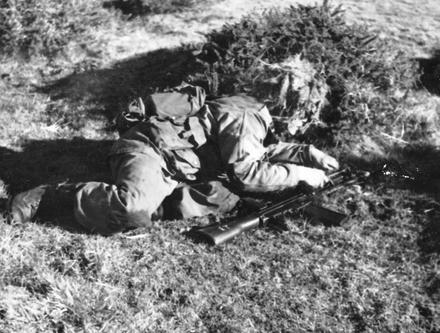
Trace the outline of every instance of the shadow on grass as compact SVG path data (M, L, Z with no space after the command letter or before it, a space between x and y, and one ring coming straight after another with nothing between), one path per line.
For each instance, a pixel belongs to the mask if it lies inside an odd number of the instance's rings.
M428 262L433 258L437 258L440 254L440 206L438 202L432 203L429 202L421 207L423 209L422 213L426 216L423 229L418 238L417 243L421 251L422 256L421 258L423 263ZM427 277L424 283L426 293L434 300L440 301L440 277L434 268Z
M30 141L23 144L23 151L17 152L4 147L0 147L0 178L8 188L9 192L13 194L23 191L42 184L62 182L67 180L73 182L97 180L102 181L108 180L109 177L106 157L113 141L106 140L98 141L79 138L75 138L71 140L60 139L56 140Z
M380 186L401 189L405 189L409 191L408 198L413 215L414 220L418 221L420 229L417 240L421 262L429 262L433 255L437 257L440 253L440 167L440 150L434 146L426 144L427 145L416 145L411 147L395 149L389 152L389 158L385 158L369 159L368 157L359 159L352 159L346 162L356 168L362 169L374 172L382 169L384 165L391 166L390 170L395 170L401 177L395 177L388 175L381 175L376 179L372 178L372 186ZM440 277L434 271L424 282L426 292L431 298L440 300Z
M188 74L195 72L198 66L192 51L188 46L172 49L162 49L135 56L116 63L108 67L74 74L51 82L45 86L38 88L39 92L49 94L52 100L63 99L74 105L79 104L83 107L88 108L87 112L104 114L110 121L121 111L126 108L128 102L135 97L144 97L155 91L178 85L187 78Z
M440 163L440 150L434 146L427 144L417 144L412 146L391 148L387 153L387 157L379 157L372 155L365 154L365 156L359 157L348 157L345 162L354 168L368 171L376 175L373 179L379 183L387 185L394 188L405 188L418 193L426 193L436 198L440 198L440 170L438 166Z
M156 1L152 1L132 0L129 1L125 0L112 0L103 2L103 7L108 9L112 8L120 10L123 14L128 16L129 20L140 16L159 14L179 12L191 9L195 4L193 1L189 0Z
M124 15L128 15L130 19L148 14L151 12L148 7L143 5L141 0L133 1L113 0L103 2L103 7L108 9L112 9L112 8L120 10Z
M419 58L415 59L419 62L419 64L422 70L422 74L420 79L423 86L431 93L438 95L440 95L440 49L438 49L433 52L432 58Z
M109 174L106 157L112 144L109 140L96 141L79 138L75 138L71 140L53 140L31 141L23 144L23 150L19 152L13 151L5 147L0 147L0 178L6 186L10 195L14 195L18 193L32 188L41 184L54 184L62 182L109 181ZM73 216L70 212L59 214L53 220L44 222L74 232L86 233L86 231L74 221ZM6 199L1 199L2 210L6 209Z

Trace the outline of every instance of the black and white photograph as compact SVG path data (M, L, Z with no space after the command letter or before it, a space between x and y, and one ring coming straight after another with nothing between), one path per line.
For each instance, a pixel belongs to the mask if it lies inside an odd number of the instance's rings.
M440 333L440 0L0 0L0 333L160 333Z

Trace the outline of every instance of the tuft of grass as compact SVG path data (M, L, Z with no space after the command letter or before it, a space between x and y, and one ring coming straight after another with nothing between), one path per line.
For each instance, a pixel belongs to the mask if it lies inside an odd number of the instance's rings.
M21 0L14 1L6 0L0 6L0 20L1 24L0 35L0 47L2 54L14 54L28 58L35 55L42 55L51 58L66 50L68 45L75 42L85 49L94 42L94 37L89 29L102 24L110 17L101 7L101 1L84 1L66 2L58 0L29 1Z
M276 235L268 230L259 230L242 235L230 243L216 248L192 243L180 233L194 221L165 221L147 233L137 232L139 237L131 239L123 235L108 237L73 234L57 228L34 224L19 226L2 225L0 233L0 264L3 268L0 281L8 288L3 289L0 304L4 318L2 325L19 330L48 330L53 329L98 331L102 330L200 332L212 331L227 332L276 332L289 331L356 332L381 331L425 332L439 330L440 313L436 301L440 294L436 286L435 255L430 248L420 253L420 235L431 225L422 212L431 206L427 197L414 195L407 190L377 189L373 185L362 188L352 187L325 201L351 213L353 218L340 227L326 228L319 225L312 226L302 219L288 220L290 232Z

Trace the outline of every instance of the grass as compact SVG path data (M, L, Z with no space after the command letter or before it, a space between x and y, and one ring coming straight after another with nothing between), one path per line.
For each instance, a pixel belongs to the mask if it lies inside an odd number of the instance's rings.
M37 224L3 226L1 234L1 261L3 266L2 281L6 286L1 304L8 328L26 331L72 330L101 331L136 331L281 332L285 331L356 332L366 331L381 332L434 332L437 327L438 276L428 276L427 271L435 272L434 262L429 259L435 252L421 253L418 244L423 230L429 226L429 220L414 219L414 209L422 210L430 205L421 198L415 204L407 191L377 190L358 193L349 188L338 200L358 204L354 218L344 226L335 229L309 225L302 220L290 221L290 232L278 235L262 230L247 234L224 246L215 248L189 242L180 232L192 222L166 222L138 239L128 239L121 234L110 238L69 233L64 230ZM380 212L382 204L386 208L400 207L398 211Z
M20 225L0 221L0 332L320 332L440 332L440 273L438 268L440 236L438 201L438 163L440 159L436 137L438 118L424 109L435 109L436 98L415 86L409 87L405 98L392 99L399 87L382 94L369 82L351 78L343 83L350 96L345 96L344 112L348 117L335 124L332 149L345 164L373 170L385 163L398 163L417 176L429 176L418 186L408 186L403 181L373 182L361 187L352 186L321 200L350 214L351 218L338 228L313 225L300 218L288 218L289 231L281 234L261 229L244 234L225 245L214 247L194 243L183 235L193 225L205 223L211 218L160 222L150 231L139 230L132 234L119 234L109 237L88 234L66 228L61 221L42 221ZM33 54L27 61L4 54L0 66L0 122L2 126L0 137L0 197L5 200L9 195L45 182L108 180L105 155L116 136L108 123L130 97L160 89L204 69L191 62L191 46L174 49L159 50L110 64L105 64L105 52L64 51L56 55ZM128 22L118 14L110 11L111 24L124 28L142 21ZM435 77L425 75L423 80L430 83L429 90L435 94ZM437 55L422 64L434 69Z

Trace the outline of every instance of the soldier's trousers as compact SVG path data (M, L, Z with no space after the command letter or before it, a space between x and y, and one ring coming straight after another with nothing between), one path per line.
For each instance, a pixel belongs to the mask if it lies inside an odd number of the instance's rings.
M166 215L178 218L183 218L206 215L210 213L223 213L232 210L240 199L218 181L211 181L198 184L186 185L173 179L162 156L152 147L146 147L142 153L134 152L111 155L109 159L112 174L113 184L98 182L89 182L82 185L75 196L74 212L75 218L80 224L89 230L104 234L108 234L133 228L150 226L152 217L157 211L166 197L173 193L174 200L167 205L168 209L175 209L176 211Z
M77 221L87 229L103 234L107 234L138 227L147 227L151 225L151 218L157 211L166 197L173 193L172 198L165 207L169 210L166 215L181 218L206 215L210 213L224 213L230 211L237 204L239 197L231 192L218 181L211 181L198 184L186 185L175 180L166 163L160 154L155 148L147 146L142 152L132 152L110 155L110 162L113 184L98 182L89 182L82 185L75 197L74 214ZM267 147L266 163L277 165L281 167L304 162L304 156L308 150L308 146L282 143ZM248 185L254 184L262 192L285 188L287 183L286 177L292 177L287 173L281 177L278 168L272 169L264 168L261 173L257 172L248 177L246 181Z

